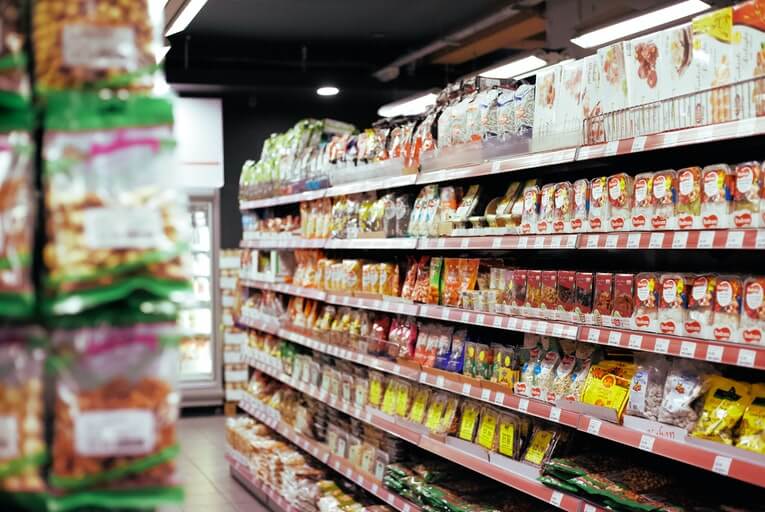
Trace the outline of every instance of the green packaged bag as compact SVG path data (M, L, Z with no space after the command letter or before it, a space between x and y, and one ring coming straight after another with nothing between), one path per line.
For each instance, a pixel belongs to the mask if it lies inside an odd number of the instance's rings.
M22 0L0 0L0 8L1 18L0 22L2 41L0 45L0 107L19 109L25 108L30 104L31 94L30 81L27 70L28 58L26 53L27 47L27 32L26 21L29 2Z

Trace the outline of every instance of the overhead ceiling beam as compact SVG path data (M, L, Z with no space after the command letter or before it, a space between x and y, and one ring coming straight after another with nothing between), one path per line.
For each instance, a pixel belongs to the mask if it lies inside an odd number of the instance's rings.
M432 62L439 64L460 64L492 52L501 48L511 48L525 40L545 32L546 26L545 19L534 11L520 13L505 21L482 31L467 40L457 48L446 50L436 55Z

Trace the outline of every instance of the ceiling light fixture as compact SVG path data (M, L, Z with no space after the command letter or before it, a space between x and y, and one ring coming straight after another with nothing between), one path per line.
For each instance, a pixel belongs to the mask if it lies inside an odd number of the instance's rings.
M169 46L165 46L158 48L155 53L155 55L156 63L159 64L164 60L171 47Z
M184 31L190 23L197 15L206 4L208 0L188 0L181 9L180 9L165 33L165 36L169 36Z
M316 94L320 96L334 96L338 94L340 90L336 87L332 86L321 86L323 87L319 87L316 91Z
M424 93L413 95L382 106L378 109L377 114L381 117L392 117L414 115L420 114L424 112L430 107L436 103L439 91L435 88Z
M511 77L517 80L520 80L532 76L537 75L555 66L567 64L576 60L572 58L568 58L560 61L556 63L536 69L535 70L518 75Z
M586 33L572 39L571 42L583 48L591 48L603 45L607 43L649 30L656 27L697 14L710 8L709 4L700 0L686 0L652 12L627 19Z
M536 55L530 55L525 57L508 62L504 64L487 69L478 73L479 76L489 78L502 79L515 77L546 66L549 63Z

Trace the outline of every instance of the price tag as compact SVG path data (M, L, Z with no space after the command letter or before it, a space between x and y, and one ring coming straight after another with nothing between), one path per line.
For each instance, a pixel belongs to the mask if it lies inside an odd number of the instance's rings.
M446 243L446 239L442 238L437 241L437 247L438 249L442 249L445 247Z
M400 375L401 369L400 365L397 364L393 366L393 373L397 375Z
M466 249L469 247L470 243L471 240L468 238L463 238L460 243L460 248L465 249Z
M471 392L472 387L470 383L463 383L462 390L462 394L467 395L469 396Z
M540 249L544 248L545 238L544 236L536 236L534 240L534 248L536 249Z
M642 340L643 340L642 336L633 334L629 336L628 347L634 349L642 349Z
M450 312L448 308L444 307L442 307L441 314L441 318L444 320L449 320Z
M557 507L561 505L563 499L563 495L561 492L555 491L554 491L551 496L550 501L551 504Z
M427 379L428 375L426 373L422 372L421 371L419 378L419 382L422 383L427 384Z
M714 362L721 362L724 350L723 346L713 345L708 345L705 358L707 361Z
M750 118L737 121L736 132L736 137L738 138L750 136L755 134L756 130L756 118Z
M502 326L502 324L503 318L499 316L495 316L493 320L493 327L497 328L501 328Z
M486 388L483 388L481 392L481 399L485 401L489 401L490 400L491 390Z
M532 332L533 326L532 322L528 320L523 320L522 323L521 330L524 332Z
M350 468L346 468L345 470L345 474L346 478L351 479L352 477L352 471Z
M597 512L597 508L592 505L588 504L584 504L583 511L584 512Z
M506 324L506 328L510 330L516 330L518 329L517 324L518 326L518 319L514 318L510 317L512 318L508 318Z
M411 512L411 510L410 505L405 503L402 508L402 512Z
M519 401L518 410L524 413L527 413L529 404L529 400L522 397Z
M373 483L371 486L370 490L372 494L377 494L379 488L377 484Z
M505 394L502 392L496 392L494 400L494 403L498 405L503 405L504 403Z
M619 144L619 140L613 140L615 141L611 141L606 144L606 148L604 154L604 156L611 156L616 154L618 150Z
M559 249L561 246L561 237L559 236L554 236L550 238L550 247L555 249Z
M563 333L564 326L561 324L553 324L552 329L552 335L555 337L562 337Z
M577 243L578 237L578 235L568 235L564 238L566 238L566 247L569 248L575 248Z
M655 340L654 351L660 353L667 354L669 346L669 340L662 338L656 338Z
M473 322L477 325L484 325L485 321L485 315L483 314L478 314L476 317L475 322Z
M688 236L688 232L682 231L678 231L673 234L672 245L672 249L685 249L687 246Z
M619 235L614 234L606 236L606 240L605 247L608 249L613 249L617 248L618 245Z
M664 233L660 232L651 233L649 243L649 248L654 249L658 249L662 248L664 239Z
M494 173L499 172L501 169L501 162L500 160L496 160L492 162L491 168L491 172Z
M765 230L758 230L756 234L755 247L757 249L761 249L765 248Z
M618 331L610 331L609 334L608 341L608 345L612 346L616 346L620 345L620 342L622 337L622 333Z
M729 249L737 249L743 247L744 231L728 231L727 236L725 247Z
M528 245L528 237L524 236L522 236L517 238L517 248L520 249L526 249Z
M712 248L714 244L715 232L711 231L700 231L697 244L697 248L704 249Z
M644 136L638 136L633 139L632 150L632 152L640 152L644 150L646 141L646 137Z
M594 249L598 247L598 244L600 236L598 235L586 235L586 248L590 249Z
M712 469L713 472L727 476L729 473L731 462L731 458L719 455L715 457Z
M465 323L469 323L470 321L470 313L466 312L462 312L461 317L461 322Z
M494 237L492 241L492 249L497 249L501 248L502 244L502 238L500 237Z
M444 386L444 377L439 375L436 379L436 386L440 388L443 388Z
M588 332L587 341L594 342L599 342L600 338L600 330L598 329L590 328Z
M325 465L330 457L330 453L328 452L324 452L321 457L321 461L322 460Z
M551 407L549 415L549 418L551 421L558 422L560 421L561 409L557 407Z
M397 309L398 313L403 314L405 310L405 304L401 303L398 303L397 305Z
M682 357L693 358L695 357L696 347L696 343L689 341L684 341L681 343L680 354Z
M746 349L739 349L737 360L737 364L741 366L752 367L754 366L755 359L756 355L754 351Z
M653 436L647 435L642 435L640 440L639 447L640 449L645 451L652 452L655 439Z
M599 435L602 423L601 421L597 419L591 418L589 421L587 429L587 433L594 435Z

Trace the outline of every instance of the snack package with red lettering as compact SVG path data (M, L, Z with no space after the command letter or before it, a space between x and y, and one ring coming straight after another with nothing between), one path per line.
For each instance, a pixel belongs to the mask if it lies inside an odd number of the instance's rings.
M526 303L527 287L528 270L524 269L513 269L512 286L512 305L518 308L524 307Z
M658 305L659 301L656 275L651 273L640 273L635 276L635 309L633 317L633 327L642 330L649 330L653 331L657 330L658 314Z
M653 199L654 213L651 219L651 227L656 230L669 229L676 229L676 223L675 219L676 185L677 177L674 170L666 170L654 174L653 183Z
M681 334L685 320L686 306L686 298L685 279L682 275L674 274L665 274L660 277L659 286L659 329L661 333L668 334Z
M542 294L541 283L542 271L538 270L529 270L528 274L526 296L526 300L525 307L537 309L541 306L541 292Z
M576 288L576 303L575 310L580 316L590 314L592 313L593 301L593 274L590 272L577 272L575 280Z
M540 307L544 309L551 310L557 309L558 303L558 272L553 270L546 270L542 272L541 281L541 290Z
M593 313L603 316L611 315L613 299L613 274L609 273L596 273L594 278L593 301Z
M589 192L590 197L589 208L589 227L590 231L599 231L608 230L606 225L610 216L610 204L608 200L607 179L604 175L591 180Z
M525 187L523 194L523 207L521 219L521 233L524 234L534 233L536 229L539 218L540 200L541 196L539 187L535 185Z
M654 214L653 187L653 173L643 173L637 175L634 180L633 189L633 203L631 219L631 228L634 230L644 230L650 221Z
M735 168L732 191L732 227L740 228L757 227L760 225L760 187L762 170L759 162L753 161L738 164Z
M677 174L677 198L675 215L677 220L677 227L680 229L697 229L701 228L701 223L702 169L696 166L680 169Z
M573 187L573 208L571 222L570 221L571 232L579 232L587 228L588 217L590 205L590 183L585 179L581 179L574 182Z
M572 232L571 224L574 204L574 188L570 182L563 182L555 185L554 195L553 222L552 231L557 233Z
M632 198L632 178L623 172L609 177L607 182L608 194L608 200L610 209L609 222L608 226L611 230L616 231L625 230L628 226L628 220L631 214Z
M536 233L542 234L551 232L555 215L555 184L545 184L540 191L539 206L539 211L538 220L536 226Z
M684 325L684 335L700 338L709 338L711 335L711 328L713 321L715 291L717 284L717 277L713 274L691 276L687 281L688 285L688 293L686 319Z
M417 275L413 292L411 297L412 301L426 303L429 295L430 263L430 257L426 256L422 256L417 267Z
M759 344L765 343L765 336L762 335L765 328L765 278L761 277L749 277L744 284L743 303L743 313L741 319L741 339L744 343Z
M441 284L441 302L443 306L459 307L461 287L460 280L460 258L445 258L444 263L444 269Z
M560 311L569 312L573 312L576 306L576 271L558 271L558 304L557 309Z
M402 292L401 294L402 298L409 300L413 300L415 287L419 268L419 263L416 259L409 257L409 265L402 288ZM420 258L421 261L424 258L428 259L427 255Z
M743 285L742 279L737 276L718 276L715 294L713 324L713 338L719 341L738 341L738 331L740 326Z
M702 172L701 219L703 228L710 229L728 228L729 224L729 217L732 197L733 177L730 167L725 164L717 164L704 167Z
M391 324L391 319L388 315L382 314L376 314L372 324L371 338L369 341L369 353L376 355L386 355L388 352L387 348L389 335Z
M630 274L615 274L614 279L613 296L611 316L622 318L631 318L634 310L634 275Z

